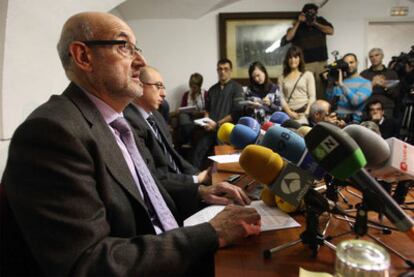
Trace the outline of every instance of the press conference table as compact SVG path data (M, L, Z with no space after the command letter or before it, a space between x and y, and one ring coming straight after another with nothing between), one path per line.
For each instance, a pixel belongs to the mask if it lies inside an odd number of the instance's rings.
M299 272L299 267L312 271L334 273L335 252L326 246L319 247L317 258L311 258L311 251L308 246L301 243L273 254L270 259L263 259L263 251L280 245L286 243L298 240L301 234L305 229L306 225L304 215L293 215L293 218L301 224L301 228L295 228L273 231L262 232L260 235L247 238L236 245L221 249L215 254L215 274L217 277L226 276L298 276ZM401 253L405 257L414 262L414 242L410 241L406 235L400 232L394 231L388 235L384 235L378 230L369 228L369 234L375 237ZM332 217L328 228L327 235L334 236L350 230L348 223ZM390 276L397 276L401 273L408 271L408 266L399 258L389 251L391 258ZM240 172L240 168L235 165L229 165L223 170L219 167L218 172L213 175L213 181L223 180L235 173L231 171L234 167L235 172ZM228 146L218 146L215 150L216 154L229 154L235 150ZM354 234L337 237L331 241L335 245L346 239L356 238ZM360 200L346 192L343 193L347 196L351 203L356 203ZM377 220L378 215L373 212L369 219ZM321 216L320 221L324 222L328 219L327 216ZM363 239L372 241L372 239L366 236ZM389 223L385 219L383 223Z

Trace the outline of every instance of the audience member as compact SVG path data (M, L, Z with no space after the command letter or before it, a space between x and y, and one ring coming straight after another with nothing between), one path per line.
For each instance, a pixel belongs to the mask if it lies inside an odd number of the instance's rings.
M393 70L387 68L383 63L384 54L382 49L378 48L374 48L369 51L369 59L372 65L367 69L361 72L360 75L366 79L370 80L372 85L372 95L368 98L367 102L379 101L383 104L384 112L387 118L393 117L394 113L395 102L398 96L399 92L399 87L397 84L393 84L389 81L398 81L398 77L397 73Z
M210 177L208 169L200 172L177 153L174 148L172 143L172 139L167 126L157 110L160 104L166 96L166 92L162 76L155 68L147 66L140 71L140 79L143 84L143 95L135 99L133 104L130 104L124 111L125 118L129 121L139 138L141 138L143 143L148 149L151 154L155 164L157 178L164 183L170 184L171 182L184 185L201 184L199 183L210 184ZM198 185L194 185L194 189L199 190Z
M232 71L232 62L228 59L224 58L219 60L217 64L217 71L219 81L208 90L206 101L206 114L211 120L206 123L205 129L206 133L200 138L195 147L191 161L194 166L198 168L201 168L209 152L213 146L217 144L217 130L223 123L230 122L236 122L241 112L240 101L244 100L242 95L243 90L240 84L231 79Z
M359 76L358 71L358 61L356 55L352 53L349 53L343 56L343 60L347 63L349 67L347 72L344 72L339 68L338 80L328 82L327 99L336 107L335 111L340 118L345 120L346 123L360 123L362 118L362 113L365 107L367 99L371 96L371 85L370 81Z
M213 254L219 246L223 247L259 230L259 215L252 209L232 205L226 208L209 222L191 227L179 228L181 224L174 200L151 174L152 164L144 148L138 150L129 126L123 117L122 110L135 98L142 95L142 83L139 78L141 69L146 63L140 51L134 44L136 38L129 26L119 18L107 13L87 12L72 16L64 25L58 46L58 51L67 76L71 82L62 95L55 95L33 112L18 128L11 139L7 164L2 181L11 211L1 224L2 228L1 245L2 260L1 269L5 275L96 276L127 276L182 275L213 274L212 267ZM183 198L187 195L185 206L194 210L201 205L200 199L209 203L218 202L217 197L226 194L233 194L233 200L242 203L248 202L243 191L206 191L198 197L191 190L181 187Z
M303 50L307 69L314 73L314 77L316 81L316 93L317 99L321 99L325 98L324 91L324 87L320 75L325 69L328 58L326 40L326 35L333 35L334 31L333 25L324 18L316 15L318 14L318 6L312 3L304 5L298 19L291 28L288 29L286 36L286 41L291 43L299 47Z
M308 124L307 117L309 113L310 106L315 100L315 82L313 74L309 71L305 71L305 65L302 50L298 47L292 45L287 52L283 64L283 74L279 79L280 86L283 94L282 101L282 106L285 112L293 119L302 124Z
M200 118L204 116L205 110L205 100L207 92L206 90L202 89L203 80L203 76L198 73L193 73L190 77L189 82L189 86L190 90L186 91L182 97L182 99L180 107L185 108L185 107L189 108L193 107L194 109L187 110L183 110L178 113L178 131L179 139L180 144L191 144L195 128L194 119Z
M269 120L270 115L277 111L281 111L281 97L279 89L277 85L272 82L269 78L267 71L264 65L257 61L251 64L248 71L249 75L249 81L250 83L247 89L246 96L245 94L246 99L251 101L249 105L245 109L245 114L254 118L261 124Z
M325 100L319 99L312 103L310 107L309 118L309 124L312 128L313 127L320 122L330 122L336 125L341 128L345 127L345 122L337 118L337 117L336 113L331 111L331 107L330 103Z
M381 136L385 139L392 137L398 137L399 133L399 128L398 124L394 119L393 117L389 117L385 115L385 113L382 102L378 100L377 100L370 102L367 104L367 108L369 116L369 119L374 122L378 125L380 130Z

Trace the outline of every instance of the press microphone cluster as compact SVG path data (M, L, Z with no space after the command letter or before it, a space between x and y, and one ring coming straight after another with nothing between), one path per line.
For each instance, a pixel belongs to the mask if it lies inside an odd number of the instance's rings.
M221 126L218 131L218 139L223 142L228 143L239 149L243 149L245 147L250 144L255 144L260 143L264 135L265 131L261 129L261 125L256 120L251 117L241 117L236 125L230 123L226 123Z
M363 152L359 146L351 136L345 131L330 123L322 122L314 127L305 137L306 146L311 154L320 165L333 176L342 180L349 179L357 185L361 189L364 194L374 198L383 203L383 209L384 213L396 226L400 230L404 232L414 241L414 221L401 208L382 187L364 168L368 164Z

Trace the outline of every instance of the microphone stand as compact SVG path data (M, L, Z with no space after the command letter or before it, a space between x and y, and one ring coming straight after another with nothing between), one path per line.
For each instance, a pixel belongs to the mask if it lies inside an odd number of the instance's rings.
M310 201L311 194L312 190L309 190L305 195L304 199L305 205L306 227L305 231L300 234L300 239L290 242L281 245L273 248L264 250L263 253L263 257L267 259L271 258L272 254L288 248L293 246L301 242L308 245L312 252L311 256L314 258L317 256L318 250L320 245L325 245L336 252L336 246L325 239L327 238L319 232L319 218L321 214L328 210L314 203L318 201ZM325 226L325 231L328 224L328 222Z
M374 211L382 214L383 210L382 205L381 207L380 201L376 201L374 198L376 197L368 197L365 195L363 195L363 202L357 205L357 214L355 223L353 229L357 237L361 237L366 235L378 243L401 259L412 269L414 268L414 262L410 260L403 255L399 252L370 234L368 232L368 211ZM389 234L392 232L387 228L389 231L389 233L385 233L383 228L382 234Z

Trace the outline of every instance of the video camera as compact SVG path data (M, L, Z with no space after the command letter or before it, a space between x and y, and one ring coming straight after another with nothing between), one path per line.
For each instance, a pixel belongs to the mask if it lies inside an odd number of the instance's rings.
M390 63L389 61L388 67L392 69L397 72L397 73L400 78L406 74L406 69L405 71L406 64L410 65L410 66L414 67L414 45L410 47L412 48L411 49L409 53L400 52L402 53L398 56L394 56L392 57Z
M327 76L326 78L328 82L333 82L338 80L339 76L339 70L341 70L343 75L343 78L346 78L348 73L349 67L348 63L347 63L342 59L343 58L339 59L337 57L339 53L338 51L333 51L331 54L335 56L335 61L332 63L326 66L324 66L328 69L321 74L323 74L327 72Z

